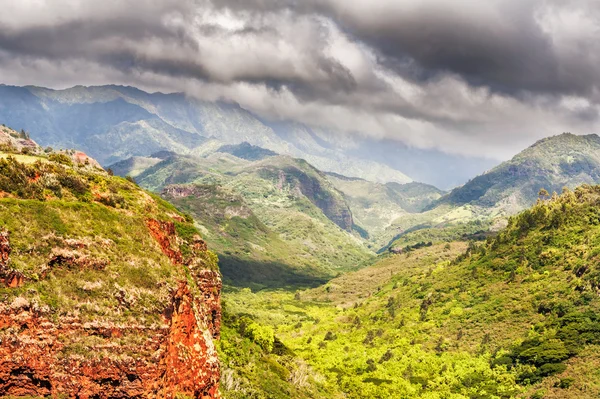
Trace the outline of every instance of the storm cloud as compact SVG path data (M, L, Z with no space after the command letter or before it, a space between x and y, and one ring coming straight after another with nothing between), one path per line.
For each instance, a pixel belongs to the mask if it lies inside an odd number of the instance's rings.
M395 0L181 0L107 0L100 2L89 0L0 0L0 82L10 84L34 84L60 88L78 84L129 84L148 90L179 91L204 99L233 101L265 118L297 121L347 134L394 140L420 148L436 148L448 153L504 159L538 139L565 131L593 134L598 123L600 75L600 4L591 0L491 0L487 1Z

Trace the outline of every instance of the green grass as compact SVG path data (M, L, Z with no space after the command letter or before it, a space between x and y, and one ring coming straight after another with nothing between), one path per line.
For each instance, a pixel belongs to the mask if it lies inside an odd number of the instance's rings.
M9 306L20 296L49 318L74 317L82 323L91 322L109 325L127 323L150 327L161 322L160 316L171 299L171 291L189 273L180 265L175 265L162 251L146 225L148 219L176 222L177 244L185 256L191 255L189 247L191 239L199 233L190 219L158 196L150 194L123 178L110 176L103 171L56 163L50 159L23 164L13 157L0 159L0 189L4 194L0 201L0 228L9 232L12 252L9 267L25 275L25 284L18 288L0 287L0 299ZM68 335L65 339L64 357L74 356L83 353L112 356L93 347L103 347L101 342ZM134 347L135 334L125 333L122 344L113 356L151 356L143 353L129 353ZM217 269L216 255L208 252L200 255L203 267ZM1 330L0 339L5 339L11 331ZM104 200L109 197L120 199L113 203ZM197 287L191 286L192 291L197 293Z

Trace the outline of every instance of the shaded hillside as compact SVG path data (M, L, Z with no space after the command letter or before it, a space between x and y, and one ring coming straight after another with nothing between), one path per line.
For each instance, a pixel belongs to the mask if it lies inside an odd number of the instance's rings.
M271 157L253 163L227 154L217 153L204 158L173 156L160 161L135 177L138 183L144 187L163 194L195 218L198 225L206 229L206 238L219 252L225 277L229 282L254 288L315 283L342 270L357 268L372 258L372 252L367 249L357 233L351 231L354 227L352 214L343 198L322 173L304 161L283 156Z
M225 145L219 148L217 152L227 153L246 160L252 161L261 160L268 157L279 155L273 151L269 150L244 142L237 145Z
M108 398L121 397L173 398L178 397L218 397L220 374L215 344L220 334L220 294L221 284L216 255L209 251L190 219L163 200L123 178L111 176L81 153L44 151L29 141L17 138L23 149L6 143L15 140L15 131L0 128L0 143L4 143L0 153L0 397L43 397L58 396Z
M379 397L581 398L594 398L600 394L596 370L600 360L600 332L597 257L600 252L600 186L584 186L546 201L510 219L508 226L495 237L480 245L443 244L384 258L375 265L334 279L322 287L297 293L238 293L232 297L240 311L252 314L255 321L264 325L278 325L275 336L327 380L326 388L338 389L350 398ZM277 311L268 305L278 303Z
M170 185L163 190L162 196L180 209L193 216L199 229L215 251L219 253L220 266L226 284L251 287L257 289L268 287L279 287L312 286L324 282L328 276L327 272L319 268L301 249L287 243L260 221L241 196L231 192L226 188L214 185Z

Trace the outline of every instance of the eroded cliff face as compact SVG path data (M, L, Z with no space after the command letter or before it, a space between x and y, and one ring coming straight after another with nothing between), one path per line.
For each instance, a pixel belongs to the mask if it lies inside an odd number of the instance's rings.
M0 301L0 396L64 396L76 398L219 398L220 371L214 340L219 338L221 313L220 301L221 279L217 271L206 267L211 255L198 235L188 241L178 236L173 222L147 220L147 228L163 253L168 256L183 278L171 290L170 298L164 305L164 311L153 324L109 321L99 316L99 322L84 322L71 312L63 312L30 300L23 275L11 268L10 260L11 246L8 232L0 232L0 273L5 286L20 291L11 302ZM80 263L70 262L69 268L78 268ZM15 275L20 278L20 283L14 283ZM123 302L125 312L127 299L124 295ZM50 263L57 254L51 254Z
M11 250L8 232L2 230L0 233L0 278L1 282L8 287L12 288L21 287L24 283L24 278L23 274L10 268L10 256Z

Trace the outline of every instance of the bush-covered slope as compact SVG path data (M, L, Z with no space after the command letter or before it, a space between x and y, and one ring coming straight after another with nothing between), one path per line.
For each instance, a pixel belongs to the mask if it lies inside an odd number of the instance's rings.
M111 397L174 397L179 395L216 397L218 391L219 369L213 339L220 335L220 282L216 256L207 249L191 219L157 196L146 192L130 181L111 176L78 153L44 152L33 144L16 153L17 148L5 146L0 154L0 396L45 396L58 395L106 398ZM0 140L8 134L1 130Z
M568 133L541 140L518 154L511 160L503 163L490 171L471 180L463 186L456 189L441 199L439 203L447 203L456 205L471 204L487 208L495 208L509 214L513 214L532 205L537 199L540 188L544 188L550 192L560 192L565 185L572 189L584 183L590 184L600 182L600 138L596 135L579 136Z
M219 262L225 284L255 288L276 287L314 286L324 282L331 272L323 268L317 257L297 246L285 241L260 220L240 195L235 194L226 188L214 185L168 185L161 195L182 210L192 215L205 238L219 255Z
M336 174L328 173L327 178L343 195L349 206L356 224L364 231L363 235L371 242L372 247L376 250L386 245L397 233L393 227L393 223L399 219L411 218L411 213L418 213L441 197L443 192L432 186L416 182L406 184L392 183L382 184L355 178L350 178Z
M140 173L135 179L144 187L159 192L194 217L198 225L205 230L207 242L219 252L225 278L230 282L254 288L317 283L342 271L358 268L372 259L373 255L356 232L350 232L354 226L352 214L343 197L322 173L304 161L282 156L270 157L257 162L251 162L226 154L215 154L205 158L171 156Z
M464 185L455 189L430 205L425 212L419 215L417 223L411 222L410 218L401 217L394 221L385 232L400 240L391 243L390 247L398 247L417 242L421 239L428 239L438 243L449 238L460 239L463 233L480 235L482 226L495 230L497 226L503 225L506 218L527 208L535 203L542 187L550 193L556 192L560 193L564 186L572 189L581 184L600 184L600 138L596 135L579 136L568 133L541 140L518 154L514 158L471 180Z
M251 313L258 323L273 326L277 338L298 356L306 360L314 372L325 377L327 388L340 390L352 398L372 397L483 398L594 398L600 394L597 371L600 360L600 300L597 293L600 282L597 258L600 251L600 186L584 186L535 205L531 209L511 218L507 227L496 236L479 245L442 244L384 258L376 265L336 278L322 287L297 293L238 293L229 297L242 312Z

